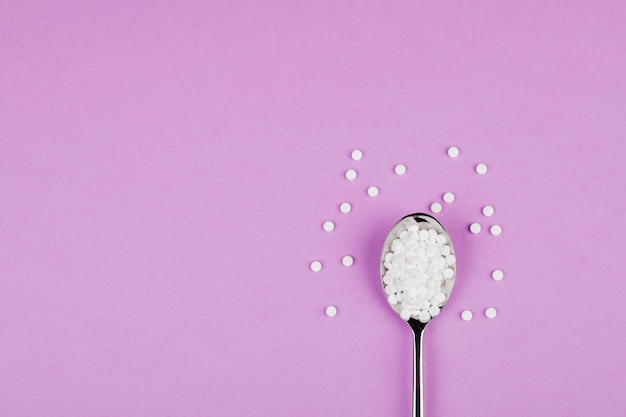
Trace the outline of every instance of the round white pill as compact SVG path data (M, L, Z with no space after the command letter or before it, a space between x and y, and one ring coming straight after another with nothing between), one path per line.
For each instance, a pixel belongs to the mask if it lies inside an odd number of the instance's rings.
M440 304L444 302L446 297L445 296L443 293L439 292L434 296L433 300L437 303Z
M469 321L472 319L473 315L473 313L472 312L468 310L464 310L461 314L461 318L465 321Z
M490 232L492 235L497 236L501 234L502 232L502 227L496 224L497 225L492 225L490 228Z
M504 275L503 271L498 269L499 270L494 270L492 273L492 278L497 281L501 281L503 279Z
M449 147L447 152L449 157L454 158L458 157L459 155L459 149L455 146Z
M490 307L485 310L485 316L488 318L492 319L496 317L497 313L496 309L492 307Z
M325 312L328 317L332 317L336 316L337 312L337 308L334 306L328 306L325 311Z
M370 186L367 190L367 194L371 197L376 197L379 193L379 189L375 186Z
M479 163L475 168L476 172L481 175L486 173L488 169L486 164L482 163Z
M345 175L346 179L350 180L354 180L357 176L357 172L353 169L348 169L345 173Z
M488 205L487 205L483 207L482 211L483 215L489 217L493 215L494 213L494 209L492 206Z
M328 232L329 232L333 231L335 226L333 222L331 221L325 221L323 224L323 229Z
M395 173L398 175L403 175L406 173L407 169L405 165L403 164L397 164L394 169Z
M418 320L423 323L427 323L431 318L431 316L428 311L420 311L418 315Z
M339 208L342 213L349 213L351 210L351 204L347 202L345 202L340 204Z
M436 213L437 213L441 212L442 208L441 204L437 202L435 202L431 204L430 208L431 212Z
M480 232L481 230L481 225L477 223L472 223L469 227L470 232L474 234L476 234Z
M344 266L349 266L353 265L354 261L353 257L349 255L347 255L342 258L342 262Z
M443 201L447 203L451 203L454 201L455 197L455 195L451 192L446 192L443 196Z
M356 149L351 152L351 158L356 161L361 160L363 156L363 154L361 150Z
M310 269L314 272L318 272L322 269L322 265L321 262L317 261L313 261L310 265Z

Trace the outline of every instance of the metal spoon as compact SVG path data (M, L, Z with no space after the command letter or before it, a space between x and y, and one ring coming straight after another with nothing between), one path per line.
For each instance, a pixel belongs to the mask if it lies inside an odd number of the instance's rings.
M440 234L444 234L447 238L447 243L451 249L451 254L455 254L450 237L441 224L434 218L428 214L416 213L404 217L397 222L392 228L385 240L381 256L380 269L381 282L384 290L385 284L381 281L388 269L384 266L384 257L390 250L392 242L399 237L399 233L403 230L407 230L409 226L417 224L421 228L433 229ZM423 387L422 383L423 379L422 364L422 335L426 326L432 319L424 323L412 317L407 322L413 331L414 335L414 382L413 405L413 417L423 417ZM454 276L450 279L451 283L449 289L450 292L456 276L456 263L451 266L454 272Z

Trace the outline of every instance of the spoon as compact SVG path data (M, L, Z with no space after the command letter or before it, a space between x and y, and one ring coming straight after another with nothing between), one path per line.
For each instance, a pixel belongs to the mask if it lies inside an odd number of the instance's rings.
M456 277L456 261L451 240L448 234L440 223L430 215L421 213L406 215L394 225L385 240L380 263L380 271L383 288L393 309L409 324L414 334L414 370L413 417L423 417L422 334L427 324L437 315L448 299ZM446 296L436 295L429 299L435 288ZM410 310L406 305L416 308L420 307L420 311ZM401 259L394 259L394 255L408 261L405 265ZM439 248L433 256L433 245ZM444 258L444 266L438 266L442 261L440 257ZM421 295L411 298L418 290ZM428 301L434 304L428 307ZM427 236L422 230L429 232ZM439 269L445 271L438 274ZM391 274L392 269L398 270ZM425 288L429 293L424 293ZM437 237L433 238L435 232Z

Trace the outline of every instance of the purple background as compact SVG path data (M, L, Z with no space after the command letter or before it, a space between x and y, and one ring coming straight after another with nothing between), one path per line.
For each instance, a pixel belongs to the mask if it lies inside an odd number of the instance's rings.
M285 2L15 2L0 5L0 407L6 416L410 416L412 333L386 304L377 276L380 247L389 227L402 215L425 210L447 190L458 196L438 217L451 232L459 259L457 283L450 302L425 333L426 412L428 416L624 416L626 279L623 271L626 139L626 7L624 2L539 1ZM466 226L473 221L504 226L502 236L470 235ZM493 204L497 213L488 220L479 212L484 204ZM344 180L343 172L351 166L360 172L355 182ZM341 201L351 201L354 210L345 216L336 209ZM355 265L346 269L339 260L345 253L355 256ZM484 177L472 172L478 161L490 165ZM444 154L450 144L462 149L458 160ZM496 319L486 319L482 311L491 305L499 309ZM317 275L307 268L314 258L325 263ZM398 161L409 167L403 178L392 173ZM338 225L330 235L320 228L326 218ZM495 267L506 271L501 283L489 278ZM371 183L381 187L374 200L364 192ZM464 308L475 312L470 323L458 318ZM365 152L357 163L348 156L355 147ZM338 316L326 318L324 308L334 303Z

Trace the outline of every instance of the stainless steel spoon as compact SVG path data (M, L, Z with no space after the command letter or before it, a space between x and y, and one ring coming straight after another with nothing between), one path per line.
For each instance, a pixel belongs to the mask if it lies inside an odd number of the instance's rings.
M399 237L399 233L403 230L407 230L409 226L417 224L421 228L433 229L440 234L444 234L447 238L447 243L451 249L451 254L455 254L451 239L446 231L440 223L430 215L421 213L415 213L404 217L397 222L392 228L385 240L381 256L380 269L381 282L384 290L385 284L381 281L388 269L384 266L384 257L390 250L392 242ZM426 326L434 317L425 323L411 317L407 322L413 331L414 335L414 380L413 403L413 417L423 417L423 394L422 349L422 335ZM456 262L452 267L454 275L450 281L452 286L456 277ZM452 288L450 285L449 290L451 292Z

